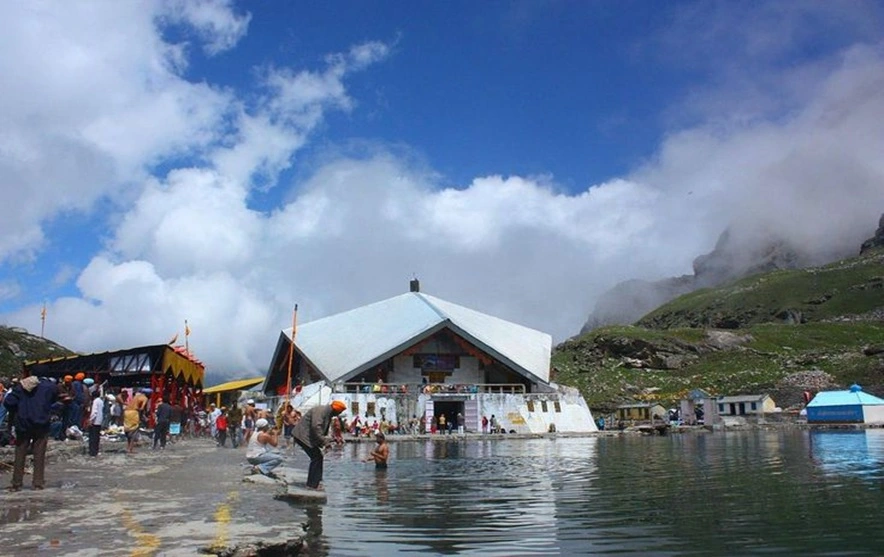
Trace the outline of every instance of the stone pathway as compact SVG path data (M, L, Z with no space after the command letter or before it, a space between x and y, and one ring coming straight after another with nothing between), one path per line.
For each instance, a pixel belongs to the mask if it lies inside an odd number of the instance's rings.
M22 555L49 553L56 555L122 555L167 556L206 554L231 555L298 554L305 540L306 511L303 506L278 499L287 493L286 483L304 483L306 458L293 452L286 467L277 469L280 480L248 474L243 449L217 448L211 439L187 439L157 451L142 447L133 455L126 455L124 443L103 442L99 458L88 458L78 443L50 442L51 457L46 471L47 487L42 491L31 490L28 474L22 492L6 492L12 472L5 467L0 474L0 525L4 553Z

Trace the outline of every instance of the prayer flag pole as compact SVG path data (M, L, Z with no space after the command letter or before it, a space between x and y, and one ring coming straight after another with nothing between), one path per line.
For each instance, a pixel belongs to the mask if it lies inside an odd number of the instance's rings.
M44 302L41 311L41 338L44 338L45 328L45 322L47 313L46 304L44 300Z
M287 379L286 388L286 402L289 403L291 396L291 392L292 386L291 386L295 339L296 335L297 318L298 304L295 304L293 314L292 329L288 363Z

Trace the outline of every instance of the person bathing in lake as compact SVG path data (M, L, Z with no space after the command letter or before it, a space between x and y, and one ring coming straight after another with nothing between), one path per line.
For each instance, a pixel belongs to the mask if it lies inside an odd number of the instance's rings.
M376 442L377 444L368 457L364 462L374 461L376 465L376 469L387 469L387 464L389 452L389 447L386 441L384 433L378 433L376 436Z

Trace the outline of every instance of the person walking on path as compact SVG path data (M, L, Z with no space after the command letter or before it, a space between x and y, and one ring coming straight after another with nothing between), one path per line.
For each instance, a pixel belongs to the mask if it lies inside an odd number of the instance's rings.
M281 464L283 460L282 456L273 449L278 446L278 430L270 428L269 422L266 419L262 418L256 421L257 432L249 440L246 453L246 458L249 463L253 465L253 470L269 477L275 477L273 470Z
M243 416L242 411L236 402L233 403L228 413L228 433L233 448L238 448L240 441L240 428Z
M226 448L226 443L228 432L228 422L226 409L222 406L221 413L216 419L217 441L216 445L220 447Z
M120 402L124 405L123 418L123 423L124 431L127 441L127 454L133 454L138 441L140 422L140 414L134 397L129 399L126 391L122 391L120 397Z
M332 418L341 414L346 410L346 403L337 400L328 405L317 406L307 411L298 422L293 431L293 437L295 441L304 451L310 459L306 485L307 489L319 490L323 477L323 449L335 441L328 435Z
M45 458L48 439L52 406L59 400L58 387L50 381L41 381L36 377L30 376L21 380L4 398L4 405L11 417L11 422L15 429L15 452L13 473L9 491L18 491L22 488L26 455L29 451L33 453L34 461L32 483L33 489L42 490L45 486Z
M292 443L292 433L295 426L299 420L299 416L291 403L287 403L285 409L283 416L283 428L284 438L286 442L286 448L289 448Z
M161 449L165 449L171 421L172 413L172 407L168 401L168 397L164 396L161 402L157 407L155 411L155 417L156 421L154 430L153 449L156 449L159 443Z
M175 443L180 438L184 419L184 410L179 397L174 404L171 405L171 413L169 431L169 438L170 442Z
M99 452L100 439L104 414L104 401L99 390L97 388L92 394L92 400L89 418L89 455L93 457L97 457Z
M251 438L254 429L255 423L258 418L254 399L248 399L244 411L244 422L243 427L244 441L247 445Z

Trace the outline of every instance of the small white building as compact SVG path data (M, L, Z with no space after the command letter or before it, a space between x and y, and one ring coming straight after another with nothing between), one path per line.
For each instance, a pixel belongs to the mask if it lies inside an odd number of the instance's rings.
M420 292L418 281L412 280L411 292L298 326L292 348L292 329L282 330L262 390L269 395L285 395L291 370L291 385L303 385L293 403L308 405L327 402L332 398L347 402L352 417L403 424L420 417L428 425L437 423L443 413L449 423L461 414L466 432L481 432L483 417L494 418L502 430L519 433L586 432L598 430L587 405L578 391L549 382L552 337L548 334L472 310ZM289 367L290 352L294 357Z
M761 415L776 411L776 405L772 398L766 394L756 394L752 395L724 396L718 398L716 402L719 416L734 416Z

